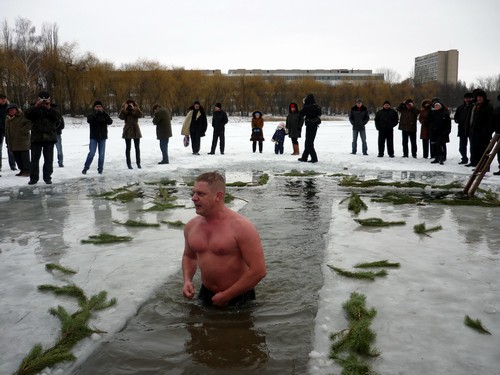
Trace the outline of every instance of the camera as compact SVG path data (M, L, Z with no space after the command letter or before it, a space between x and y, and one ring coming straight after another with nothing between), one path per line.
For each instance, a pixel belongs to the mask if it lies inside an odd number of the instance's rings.
M133 110L133 106L130 104L129 103L126 107L127 112L128 111L132 111Z

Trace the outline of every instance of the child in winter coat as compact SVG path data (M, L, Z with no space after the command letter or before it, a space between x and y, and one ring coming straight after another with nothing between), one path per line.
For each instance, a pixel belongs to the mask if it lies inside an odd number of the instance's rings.
M277 128L272 138L272 140L275 144L275 154L283 154L284 152L284 140L287 133L285 125L285 123L281 123L279 124L278 124Z

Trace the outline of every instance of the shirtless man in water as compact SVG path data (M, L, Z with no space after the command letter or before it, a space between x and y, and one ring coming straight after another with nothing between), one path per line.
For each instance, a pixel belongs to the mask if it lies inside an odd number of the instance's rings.
M190 300L195 294L193 278L199 265L202 284L198 296L205 304L219 306L237 305L256 298L254 288L266 274L266 268L262 246L259 234L254 226L248 219L226 207L224 202L225 190L225 180L218 172L207 172L197 177L192 191L192 197L197 215L187 223L184 230L185 244L182 261L183 279L184 277L183 295Z

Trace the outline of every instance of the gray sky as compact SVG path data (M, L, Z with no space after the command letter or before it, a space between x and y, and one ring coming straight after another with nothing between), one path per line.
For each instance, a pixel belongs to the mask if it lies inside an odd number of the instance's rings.
M187 69L246 69L370 69L374 71L383 68L394 70L404 79L413 71L415 57L441 50L459 49L459 80L472 84L480 77L488 77L500 74L500 48L498 48L500 5L499 0L421 0L417 1L397 0L362 0L348 1L326 0L257 0L249 1L227 0L163 0L87 0L80 2L64 0L39 1L31 0L2 1L0 17L14 27L16 18L21 16L30 20L39 32L43 23L57 23L60 42L77 42L79 53L92 52L102 61L111 61L118 67L123 63L132 63L140 59L154 60L166 66L183 67Z

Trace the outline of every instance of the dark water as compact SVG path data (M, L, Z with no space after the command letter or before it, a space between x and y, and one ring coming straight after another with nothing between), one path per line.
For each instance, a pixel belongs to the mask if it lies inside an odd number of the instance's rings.
M101 345L75 373L80 375L88 374L307 374L308 355L312 348L315 315L317 311L318 291L322 285L321 267L325 248L325 236L329 228L333 195L332 181L328 179L275 177L266 187L231 190L231 194L245 199L249 202L240 212L252 220L260 232L264 247L268 272L266 277L257 287L257 302L240 310L224 310L202 307L181 297L182 277L180 272L172 277L158 292L155 298L145 303L122 331Z

